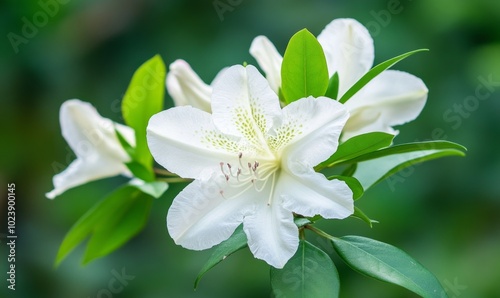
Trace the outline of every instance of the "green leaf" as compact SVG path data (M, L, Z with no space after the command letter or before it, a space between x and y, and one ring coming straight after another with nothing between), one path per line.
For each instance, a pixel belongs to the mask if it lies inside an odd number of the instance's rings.
M88 247L84 262L86 263L95 258L109 253L125 243L142 229L148 217L151 206L152 198L140 191L134 186L126 185L116 190L95 205L89 210L77 221L66 235L60 247L56 258L55 265L58 266L74 248L90 236L96 239L89 242L90 250Z
M360 219L361 220L367 223L370 227L371 228L373 227L373 223L378 223L378 221L370 219L361 209L355 206L354 207L354 212L351 216L351 217Z
M353 269L372 278L398 285L416 293L424 297L447 297L445 291L435 276L407 254L403 251L391 245L368 238L357 236L346 236L332 239L334 248L342 259Z
M148 195L134 188L135 191L131 192L128 196L115 196L112 198L114 202L106 212L106 216L100 219L95 225L90 239L87 244L87 248L84 257L83 263L85 264L97 258L107 255L120 247L143 229L147 222L151 208L153 199Z
M353 175L362 185L365 191L372 186L384 179L403 169L422 162L446 156L464 156L466 150L463 146L447 141L430 141L428 142L411 143L394 146L369 153L347 161L345 162L354 163L358 163L356 170Z
M154 198L158 199L160 197L167 191L168 187L168 183L161 181L156 181L148 182L138 179L134 179L129 182L129 185L131 185L135 187L141 191L142 192L149 195Z
M197 287L199 282L204 274L209 270L222 261L228 256L241 249L247 246L247 239L246 235L243 230L243 226L241 224L235 231L232 236L215 247L214 251L207 262L205 264L200 271L195 281L194 286L195 290Z
M316 97L323 96L327 89L329 83L328 72L325 55L321 46L314 35L311 34L307 29L303 29L292 36L286 49L283 60L281 70L282 84L281 89L286 103L290 103L304 97L312 96Z
M297 252L287 263L282 270L271 267L271 284L274 296L291 298L298 297L302 298L307 297L324 298L338 297L339 293L340 285L338 273L334 264L330 257L320 249L305 240L301 240Z
M338 72L335 72L333 76L330 78L327 90L325 94L325 96L333 99L337 99L339 86L339 77Z
M384 71L400 61L416 53L424 51L428 51L428 49L418 49L420 50L415 50L398 56L381 63L374 67L364 75L341 97L339 101L343 103L347 102L349 99L374 78Z
M352 177L338 175L334 175L327 178L330 180L337 179L345 182L352 191L353 193L353 200L357 200L358 199L364 194L364 190L362 186L358 180L356 178Z
M155 176L152 170L147 168L144 165L136 161L126 162L125 164L130 171L132 172L133 176L138 178L144 181L150 182L155 180Z
M135 155L138 162L148 169L152 168L152 157L147 146L146 135L146 128L150 117L159 112L163 109L166 71L164 63L159 55L156 55L138 68L134 74L123 99L122 104L122 113L126 124L135 130L136 144Z
M334 165L377 150L383 148L390 146L394 138L394 135L382 132L371 132L352 137L339 145L337 151L329 158L325 161L320 164L317 168L332 167Z

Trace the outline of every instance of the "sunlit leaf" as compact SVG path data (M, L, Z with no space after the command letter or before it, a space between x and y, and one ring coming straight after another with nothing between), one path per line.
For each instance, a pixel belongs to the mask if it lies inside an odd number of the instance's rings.
M341 258L353 269L361 273L376 279L398 285L416 293L423 297L430 298L434 297L438 298L447 297L445 290L434 275L406 253L398 248L382 242L367 238L358 236L346 236L332 239L334 248Z
M155 114L163 110L165 84L166 70L164 63L158 54L139 67L134 74L123 99L122 104L122 113L126 124L135 130L136 144L135 152L136 160L149 170L152 165L152 157L147 146L146 135L146 129L149 119Z
M290 103L304 97L312 96L316 97L323 96L327 89L329 83L328 72L325 55L321 46L314 35L304 29L292 36L286 49L283 59L281 70L281 74L282 82L281 91L284 97L286 103Z
M333 99L337 99L339 87L339 77L338 72L334 72L336 73L330 78L327 90L325 94L325 96Z

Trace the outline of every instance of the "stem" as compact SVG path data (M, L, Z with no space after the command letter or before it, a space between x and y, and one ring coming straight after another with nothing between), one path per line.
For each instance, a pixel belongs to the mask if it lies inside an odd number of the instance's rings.
M170 178L158 178L155 180L160 181L161 181L169 183L174 183L191 182L192 180L193 179L189 179L177 177L174 177Z
M302 227L300 228L299 229L299 239L304 240L305 238L305 232L303 227Z
M311 225L305 225L304 227L312 231L322 237L326 238L330 240L336 240L337 238L328 234L325 232Z
M157 168L154 168L153 170L155 174L166 176L176 176L177 178L177 175L166 170Z

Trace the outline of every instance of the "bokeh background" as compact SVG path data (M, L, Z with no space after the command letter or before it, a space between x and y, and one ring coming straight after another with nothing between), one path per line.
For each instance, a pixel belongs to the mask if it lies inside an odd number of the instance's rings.
M223 67L244 62L255 63L248 51L252 38L261 34L269 36L282 54L291 35L305 27L316 35L334 18L353 17L367 26L375 40L376 63L417 48L430 48L430 52L417 54L394 67L412 73L425 81L430 91L427 105L418 120L401 127L396 143L441 138L464 144L469 150L466 158L451 157L413 167L401 173L393 183L381 183L366 194L359 203L361 208L380 223L371 229L363 222L352 219L327 223L323 227L334 235L364 235L402 248L436 274L451 297L500 297L500 2L496 0L459 1L445 0L284 1L244 0L189 1L135 0L40 0L3 0L0 4L0 27L2 31L0 46L0 141L1 223L5 225L7 183L15 182L17 198L17 286L15 292L7 291L6 274L0 280L2 297L109 297L109 284L116 272L131 276L112 297L270 297L269 268L265 263L254 259L247 250L238 252L205 276L197 291L193 291L193 280L211 252L193 252L174 245L165 228L165 216L172 199L172 192L156 201L147 226L143 232L112 255L81 266L83 247L79 247L55 270L53 264L60 242L73 223L89 208L125 180L119 177L92 183L67 192L51 202L43 194L52 188L51 177L67 166L74 156L60 134L58 111L62 102L73 97L93 103L103 116L122 122L119 110L120 102L134 69L158 52L168 64L179 58L186 59L207 83ZM404 289L367 278L353 272L332 253L341 277L341 297L417 297ZM7 272L6 230L1 228L0 272ZM22 32L26 20L36 23L36 30ZM44 13L42 5L51 3L50 14ZM12 33L25 39L13 39Z

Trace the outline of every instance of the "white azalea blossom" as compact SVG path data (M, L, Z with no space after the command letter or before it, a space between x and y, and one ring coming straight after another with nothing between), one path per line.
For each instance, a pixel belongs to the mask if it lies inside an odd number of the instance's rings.
M172 98L176 106L181 106L190 105L196 108L209 112L211 111L210 104L210 99L212 92L212 87L203 82L203 81L193 70L187 62L181 59L179 59L170 64L168 73L166 79L166 85L168 93ZM214 80L216 80L219 75L218 74Z
M379 131L398 134L392 127L414 120L421 112L426 102L428 90L422 80L408 73L391 70L386 70L374 79L346 102L345 106L351 115L343 131L342 139L345 140L353 136L374 131ZM374 57L374 50L373 41L367 29L354 19L335 19L316 37L324 50L330 77L337 72L339 76L338 99L359 79L372 68ZM259 36L253 40L250 51L264 71L274 91L278 93L281 80L280 65L282 59L275 47L265 36Z
M46 194L47 198L52 199L69 189L86 183L92 181L121 174L131 175L124 163L130 160L129 156L122 147L115 133L115 127L131 145L135 146L135 137L133 129L129 127L115 123L108 119L101 116L91 104L76 99L72 99L63 103L60 110L60 123L63 136L77 157L63 172L56 174L53 178L54 189Z
M189 106L171 108L153 116L150 120L147 131L148 144L154 158L160 165L182 177L196 179L177 195L168 211L167 220L168 231L176 243L193 250L207 249L229 238L241 222L248 241L248 245L254 256L277 268L282 268L297 250L299 241L293 213L308 216L320 215L326 218L345 218L353 213L352 191L343 181L329 180L321 174L314 171L313 167L326 159L336 151L341 131L349 116L343 105L326 97L301 99L281 109L278 97L255 67L250 66L234 66L226 70L214 84L211 100L212 114Z

